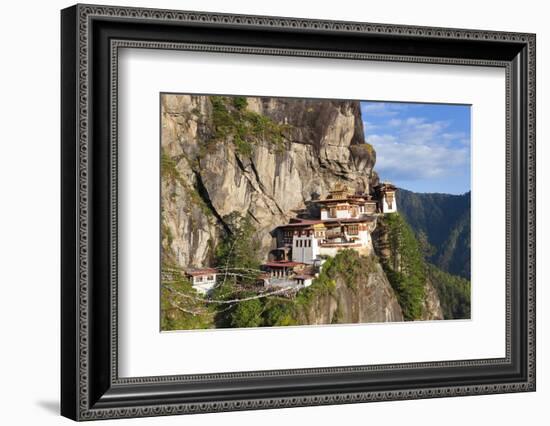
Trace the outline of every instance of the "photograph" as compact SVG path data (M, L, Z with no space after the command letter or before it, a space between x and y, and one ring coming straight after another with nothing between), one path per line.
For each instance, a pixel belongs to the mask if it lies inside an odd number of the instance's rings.
M22 227L5 220L13 234L14 274L7 289L19 289L29 244L44 241L35 269L57 273L61 292L40 284L25 317L15 293L7 298L9 318L29 322L6 328L27 345L13 355L34 354L41 344L58 343L31 375L41 379L31 384L38 406L76 421L161 417L207 414L199 421L280 424L278 409L298 408L292 424L322 413L323 425L366 416L377 422L425 423L426 403L434 406L430 416L463 424L478 420L480 411L495 413L498 424L522 424L549 396L536 387L541 375L536 339L549 321L537 321L537 239L537 189L546 188L544 177L537 187L537 109L546 104L537 101L537 76L547 75L539 47L550 42L545 15L530 8L461 7L449 11L408 2L337 5L325 10L319 4L250 2L249 7L206 0L179 10L168 4L122 6L89 4L62 5L49 16L43 6L33 24L52 45L51 51L41 42L35 56L21 55L21 40L14 43L16 63L43 63L60 55L44 81L29 79L20 66L5 69L16 74L8 109L17 117L9 121L9 181L19 199L7 213L29 218ZM61 104L35 115L27 106L35 98ZM33 425L27 406L15 403L13 416ZM41 129L34 147L20 137L26 128ZM22 339L21 330L36 330L36 312L41 320L36 338ZM16 373L6 389L30 387ZM58 132L61 149L51 149L49 136ZM40 238L37 233L54 231L58 237ZM43 219L44 205L53 214ZM49 247L58 238L59 251ZM29 172L22 173L23 158Z
M161 331L264 327L299 326L470 319L471 105L370 100L319 99L212 94L160 93L160 325Z

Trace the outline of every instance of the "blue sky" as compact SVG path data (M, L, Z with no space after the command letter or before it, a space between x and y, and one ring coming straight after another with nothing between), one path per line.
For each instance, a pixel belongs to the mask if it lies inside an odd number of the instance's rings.
M361 109L366 141L373 145L377 154L375 169L378 173L381 180L390 181L400 187L417 192L438 192L456 194L461 194L471 190L470 173L470 105L430 104L363 101L361 105Z

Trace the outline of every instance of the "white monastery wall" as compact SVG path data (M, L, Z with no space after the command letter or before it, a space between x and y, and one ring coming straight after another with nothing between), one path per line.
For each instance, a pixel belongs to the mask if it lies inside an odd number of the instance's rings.
M391 209L389 206L386 199L386 196L384 196L383 199L383 213L392 213L397 211L396 200L394 195L394 197Z

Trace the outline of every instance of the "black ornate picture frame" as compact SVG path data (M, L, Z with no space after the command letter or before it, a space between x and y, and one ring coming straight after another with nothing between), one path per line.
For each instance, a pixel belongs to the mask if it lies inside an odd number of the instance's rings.
M75 420L85 420L257 409L531 391L535 391L535 34L298 19L84 5L76 5L61 12L62 90L62 177L62 267L61 300L62 339L61 414ZM118 51L121 47L187 50L361 60L502 67L506 73L506 357L502 358L419 363L354 366L329 366L322 368L172 376L120 378L118 374L117 277L117 123Z

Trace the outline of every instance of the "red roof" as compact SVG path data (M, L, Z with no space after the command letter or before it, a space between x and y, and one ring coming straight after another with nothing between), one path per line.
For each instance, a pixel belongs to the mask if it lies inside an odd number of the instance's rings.
M358 218L340 218L328 219L321 222L331 224L338 223L355 223L372 222L375 220L373 216L364 216L366 217Z
M323 222L322 220L318 220L300 219L300 221L295 222L283 225L281 225L277 228L299 227L308 226L309 226L322 223Z
M320 246L323 247L327 247L331 248L336 247L342 247L346 248L351 247L362 247L362 244L356 243L321 243Z
M342 224L351 223L359 223L372 222L375 220L373 216L365 216L360 218L338 218L322 220L311 220L303 221L296 223L291 223L284 225L277 226L280 228L290 228L309 227L313 225L320 224L325 224L332 225L342 223Z
M213 268L196 268L192 269L188 269L186 272L187 275L195 277L196 276L200 276L216 274L217 270Z
M324 199L322 200L317 200L313 201L314 203L321 204L338 204L342 203L355 204L364 204L372 201L362 196L349 196L345 198Z
M296 262L290 261L270 261L272 262L267 262L262 265L262 266L273 267L292 267L300 265L303 265L303 263Z

